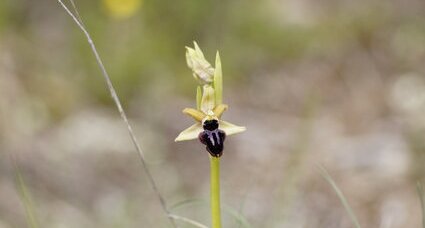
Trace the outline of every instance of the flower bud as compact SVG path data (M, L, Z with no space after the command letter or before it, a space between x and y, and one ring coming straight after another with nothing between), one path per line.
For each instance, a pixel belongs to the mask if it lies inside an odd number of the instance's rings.
M205 58L200 48L199 47L195 41L194 44L195 49L187 47L186 56L187 65L191 68L193 72L193 76L203 85L212 83L214 78L214 69L211 65Z

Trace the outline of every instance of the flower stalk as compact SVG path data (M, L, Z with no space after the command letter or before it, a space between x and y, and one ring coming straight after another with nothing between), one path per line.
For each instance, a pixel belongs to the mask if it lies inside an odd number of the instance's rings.
M211 215L212 221L212 228L221 228L221 216L220 195L220 157L218 157L210 156L210 185L211 183L210 196Z

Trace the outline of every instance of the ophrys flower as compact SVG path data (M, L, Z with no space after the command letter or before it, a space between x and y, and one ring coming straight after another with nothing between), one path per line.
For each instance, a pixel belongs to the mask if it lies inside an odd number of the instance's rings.
M175 141L181 141L190 140L198 138L205 145L208 152L215 157L219 157L222 155L223 145L226 135L230 135L242 132L246 130L246 128L232 124L221 119L222 114L227 110L228 106L222 103L222 74L220 57L217 52L216 59L215 69L206 61L202 52L195 42L195 49L187 48L186 56L188 65L192 70L195 77L201 85L197 89L197 109L189 108L185 108L182 112L192 117L196 123L183 131L179 134Z

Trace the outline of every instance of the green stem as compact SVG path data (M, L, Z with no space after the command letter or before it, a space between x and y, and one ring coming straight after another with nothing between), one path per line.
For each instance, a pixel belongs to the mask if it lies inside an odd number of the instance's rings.
M219 173L220 167L220 158L218 157L214 157L210 156L210 169L211 174L210 178L211 184L211 203L210 201L211 208L212 224L212 228L221 228L221 219L220 198L220 171Z

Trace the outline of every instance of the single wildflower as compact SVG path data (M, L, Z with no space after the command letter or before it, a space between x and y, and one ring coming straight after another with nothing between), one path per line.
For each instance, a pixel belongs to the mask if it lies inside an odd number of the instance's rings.
M117 19L125 19L130 17L137 13L142 3L142 0L103 0L103 3L109 15Z
M217 52L215 69L207 62L197 44L195 42L195 49L187 48L186 56L188 65L192 70L195 77L201 84L197 89L197 109L191 108L185 108L182 112L193 118L196 123L183 131L179 134L175 141L181 141L190 140L198 138L205 145L208 152L214 157L220 157L222 154L224 141L227 135L231 135L245 131L245 127L235 125L221 119L223 113L229 107L225 104L222 104L222 74L220 57Z

